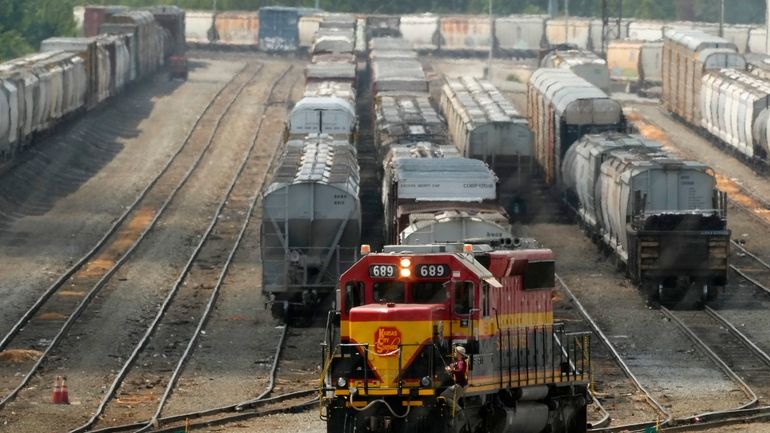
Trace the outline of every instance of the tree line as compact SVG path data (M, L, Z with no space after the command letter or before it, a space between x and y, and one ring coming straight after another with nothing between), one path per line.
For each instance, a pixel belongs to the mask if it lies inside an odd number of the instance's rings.
M54 36L75 35L75 24L72 12L73 6L88 4L120 4L137 7L161 4L176 5L186 9L213 9L215 2L217 10L256 10L263 6L276 5L314 7L316 0L90 0L0 0L0 60L12 58L34 51L44 39ZM327 11L399 14L432 12L437 13L461 13L478 14L487 13L489 0L318 0L319 6ZM607 0L610 11L616 11L618 1L622 2L623 16L644 19L670 19L714 22L719 20L720 0ZM765 14L765 0L725 0L726 4L726 23L763 23ZM549 0L493 0L493 12L497 15L520 13L547 13L549 8ZM569 0L569 14L576 16L601 16L602 0ZM565 0L556 0L561 8ZM740 7L735 7L735 1L740 2Z

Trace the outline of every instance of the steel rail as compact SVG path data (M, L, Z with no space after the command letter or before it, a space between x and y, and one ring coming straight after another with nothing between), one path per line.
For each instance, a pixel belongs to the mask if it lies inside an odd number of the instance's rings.
M660 414L664 415L664 419L660 424L664 425L670 423L673 419L673 415L658 402L641 383L641 382L633 373L609 338L598 325L563 279L557 274L555 277L557 281L565 291L575 305L581 316L583 316L595 333L609 351L624 373L644 396L650 406ZM594 428L591 431L595 432L611 432L643 429L647 427L654 426L656 422L648 422L646 423L637 423L618 426Z
M156 177L141 191L137 197L127 209L110 227L104 236L83 256L53 283L46 290L0 341L0 351L4 350L9 342L24 326L45 302L49 298L60 288L62 284L87 262L91 259L94 255L117 230L139 203L167 171L186 146L195 130L206 113L211 107L215 101L246 67L245 66L229 81L222 86L198 115L182 143L168 160Z
M144 348L158 327L192 267L218 222L219 217L226 205L256 145L256 139L254 139L251 146L241 162L222 199L219 203L209 224L203 233L193 252L175 281L152 321L130 355L126 360L104 395L92 416L86 423L70 431L72 433L87 431L97 422ZM234 248L228 256L225 270L218 278L217 287L213 290L203 318L207 319L207 315L211 310L217 294L233 256L234 256ZM199 332L196 326L196 332L185 350L183 357L188 356ZM211 140L212 142L220 125L219 121L212 129ZM239 96L247 85L252 82L256 74L240 87ZM168 390L164 394L163 405L170 394ZM228 107L228 112L238 98L237 96ZM250 205L249 216L253 210L253 201ZM238 242L242 239L243 231L239 233ZM277 80L270 91L274 90L278 82ZM145 424L140 422L139 427ZM284 73L288 73L289 67Z
M223 211L255 150L264 120L263 115L251 139L251 146L241 162L210 223L181 273L178 277L156 316L113 381L94 414L88 422L70 431L70 433L85 432L95 424L110 402L146 344L157 328L203 247L208 240L219 220L219 216ZM144 431L157 425L161 421L160 414L171 395L172 391L194 348L201 331L206 324L214 306L220 290L236 252L242 241L255 207L261 188L257 188L249 200L249 206L238 234L214 286L208 302L199 320L195 330L176 366L160 400L152 420L96 430L102 432L131 430ZM285 326L275 357L268 390L261 395L259 399L272 392L277 362L287 331ZM278 85L293 68L293 64L284 70L269 90L271 97ZM269 103L264 105L263 114L267 111ZM242 402L238 406L246 405L250 402Z
M70 315L28 372L22 379L18 386L0 401L0 408L6 406L26 386L53 349L90 303L93 298L112 276L132 254L154 226L177 193L181 189L196 170L209 148L213 137L213 132L208 141L184 176L157 210L151 220L134 243L123 254L110 269L105 272L86 294L81 302ZM34 314L67 280L72 275L80 269L85 262L91 258L93 254L89 252L80 263L71 269L75 269L66 277L61 278L39 300L33 307L35 311L25 315L12 332L13 336L4 341L5 345L18 334L29 321ZM217 127L247 83L261 71L261 65L252 75L238 90L216 122ZM132 206L125 215L132 212L138 204L161 177L178 153L177 153L165 168L162 174L155 178L142 195ZM192 128L182 147L186 145L206 111L205 109L203 115L196 121L196 125ZM222 90L222 93L246 68L245 66ZM104 242L96 246L93 251L98 250ZM115 233L112 231L105 239ZM214 97L211 102L213 106Z
M667 317L677 324L684 333L689 338L698 345L705 354L729 377L742 388L744 392L751 400L735 409L746 409L755 407L759 401L758 397L747 383L717 354L680 318L674 313L665 307L660 305L660 311ZM725 411L716 411L717 414Z

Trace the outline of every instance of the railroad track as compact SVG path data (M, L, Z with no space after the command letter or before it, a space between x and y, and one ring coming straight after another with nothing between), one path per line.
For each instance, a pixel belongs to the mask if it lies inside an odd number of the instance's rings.
M739 242L731 239L731 246L732 248L730 269L744 279L759 289L770 295L770 265L755 254L748 250Z
M257 64L249 64L242 69L218 91L195 121L187 136L157 175L93 248L89 251L48 288L12 327L0 342L0 350L25 349L41 349L38 357L16 367L26 372L19 381L15 372L8 368L0 370L2 377L3 397L0 401L0 409L15 398L28 383L50 353L110 278L129 257L154 226L171 201L195 171L210 147L218 126L249 82L255 78L262 67Z
M131 429L145 431L159 424L160 415L197 343L216 302L221 287L253 213L264 177L259 176L265 157L256 154L258 138L265 117L260 115L260 120L251 138L251 143L201 239L162 303L157 313L130 355L123 364L90 420L72 431L79 432L89 430L101 419L147 419L138 425L107 427L105 431ZM289 95L276 96L276 90L280 87L285 94L292 86L280 86L294 67L290 66L282 72L269 89L267 101L263 104L262 115L272 103L287 103ZM153 391L145 386L146 382L164 388L162 396L156 401ZM131 408L121 405L121 399L129 401ZM153 352L162 347L162 357Z

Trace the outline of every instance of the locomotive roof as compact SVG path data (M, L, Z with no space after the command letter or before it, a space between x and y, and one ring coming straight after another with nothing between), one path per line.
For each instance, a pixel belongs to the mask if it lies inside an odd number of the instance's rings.
M289 140L274 173L271 184L266 190L265 195L285 185L304 183L311 183L333 185L348 192L352 195L357 196L359 187L359 171L354 147L344 140L335 140L329 135L310 135L303 139Z
M512 122L522 120L520 114L495 86L485 80L465 76L460 78L448 78L444 87L444 91L455 103L455 107L460 113L464 122L471 125L470 129L485 124L495 122Z

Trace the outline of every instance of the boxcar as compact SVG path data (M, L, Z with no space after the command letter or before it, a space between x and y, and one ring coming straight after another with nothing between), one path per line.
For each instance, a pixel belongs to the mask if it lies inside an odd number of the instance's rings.
M528 85L527 102L530 127L533 131L535 158L543 171L546 184L560 183L561 161L568 148L584 134L608 131L625 131L626 123L620 104L610 98L600 89L568 70L541 68L531 75Z
M604 91L609 93L610 85L610 77L607 62L592 52L587 50L554 50L547 54L541 61L541 67L550 68L565 69L570 70L582 78Z
M272 306L273 313L281 318L290 305L302 308L314 308L320 299L333 292L340 275L357 260L360 235L359 171L354 147L348 141L337 141L326 135L312 135L300 140L289 140L262 194L262 223L260 235L261 256L263 265L262 289Z
M700 124L700 93L702 76L709 71L724 68L746 69L746 62L733 43L719 37L710 35L696 30L686 30L684 31L671 31L667 33L663 49L662 77L663 75L662 100L667 109L691 124L696 126Z
M108 6L86 5L84 12L83 36L88 37L93 37L101 33L101 27L110 16L128 11L128 8L123 6Z
M275 6L266 6L259 9L259 44L260 50L270 52L289 52L296 51L299 46L299 20L301 16L311 14L310 10L299 8Z
M171 51L169 55L178 55L183 54L186 50L186 43L185 39L186 31L186 15L184 10L176 6L163 5L165 6L154 6L149 9L152 13L156 22L168 32L170 37L169 46L167 51Z

